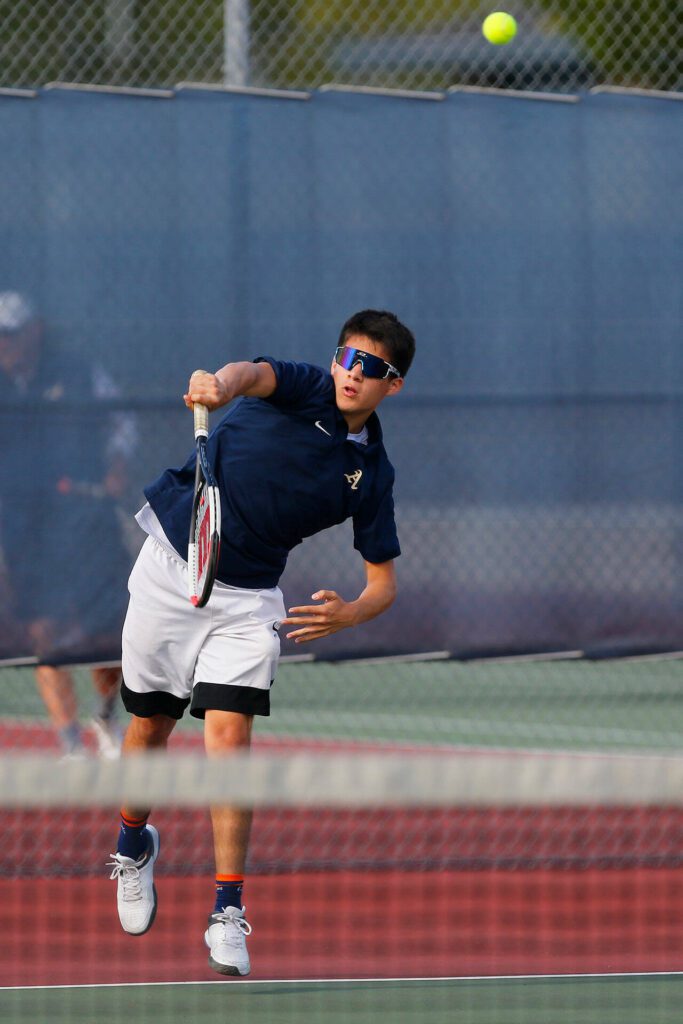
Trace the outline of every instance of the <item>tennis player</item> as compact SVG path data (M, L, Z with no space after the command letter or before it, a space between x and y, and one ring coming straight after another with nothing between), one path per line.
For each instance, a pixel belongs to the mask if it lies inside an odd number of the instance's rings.
M165 748L174 726L189 705L191 715L204 720L205 749L210 757L249 747L254 715L270 715L270 692L280 652L279 628L290 627L287 637L302 645L375 618L391 605L396 595L394 560L400 553L393 508L394 471L385 452L376 408L386 398L400 393L416 348L412 333L390 312L366 310L353 315L343 326L330 372L309 364L259 357L253 362L232 362L211 374L193 376L183 400L190 409L198 401L214 411L240 397L209 436L208 452L220 489L222 518L220 558L216 582L208 606L198 610L189 603L186 558L195 469L194 452L182 468L165 471L145 492L147 503L136 518L148 535L129 580L130 601L123 632L123 701L132 718L123 742L124 755ZM243 809L212 807L216 869L215 901L205 934L210 966L223 975L247 975L251 969L245 940L251 931L241 900L252 812ZM352 517L355 546L365 563L366 585L356 600L347 601L331 589L317 589L309 605L285 609L278 583L290 551L305 538ZM159 853L159 837L146 808L124 806L111 878L117 880L118 915L125 931L139 936L153 924L157 901L152 872Z

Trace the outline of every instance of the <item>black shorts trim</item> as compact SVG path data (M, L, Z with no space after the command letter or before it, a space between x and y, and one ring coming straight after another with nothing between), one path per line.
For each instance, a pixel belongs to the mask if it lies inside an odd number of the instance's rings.
M194 685L190 713L193 717L204 719L206 710L220 710L268 717L270 713L270 691L248 686L228 685L201 682Z
M128 688L123 680L121 686L121 695L124 706L128 712L142 718L148 718L158 714L162 714L176 720L180 720L190 702L190 698L182 699L169 693L158 691L139 693Z

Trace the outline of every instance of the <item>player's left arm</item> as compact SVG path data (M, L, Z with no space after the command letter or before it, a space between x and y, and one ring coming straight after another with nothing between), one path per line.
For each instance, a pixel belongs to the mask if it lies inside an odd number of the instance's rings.
M328 636L343 629L358 625L378 616L390 607L395 598L397 590L394 561L390 560L379 564L365 561L366 584L362 592L355 600L347 602L332 590L320 590L312 595L312 600L322 602L316 605L289 608L289 617L283 620L283 625L293 625L299 627L286 635L287 639L294 639L296 643L308 642Z

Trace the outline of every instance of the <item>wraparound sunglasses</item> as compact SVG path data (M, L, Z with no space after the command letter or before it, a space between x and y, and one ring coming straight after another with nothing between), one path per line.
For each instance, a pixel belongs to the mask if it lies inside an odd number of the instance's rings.
M386 379L392 376L400 379L401 374L394 366L379 357L358 349L346 346L339 346L335 352L335 361L344 369L351 370L356 363L360 363L362 373L365 377L373 379Z

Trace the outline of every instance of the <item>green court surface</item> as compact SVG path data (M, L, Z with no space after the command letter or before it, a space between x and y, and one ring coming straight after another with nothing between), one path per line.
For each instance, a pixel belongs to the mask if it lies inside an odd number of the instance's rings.
M297 737L341 741L519 748L616 750L679 750L683 726L683 658L660 658L602 661L575 660L458 662L454 661L418 661L282 663L272 693L272 717L257 719L256 730L261 737L286 738ZM0 668L0 719L6 732L10 725L47 720L30 669ZM81 668L75 672L83 718L94 701L88 672ZM201 730L201 724L187 716L179 728Z
M27 1020L43 1024L172 1024L218 1024L227 1020L234 1024L351 1024L461 1024L680 1024L683 1001L683 975L643 976L629 976L462 979L381 980L318 982L220 982L203 984L112 987L0 990L0 1017L4 1024L23 1024Z

